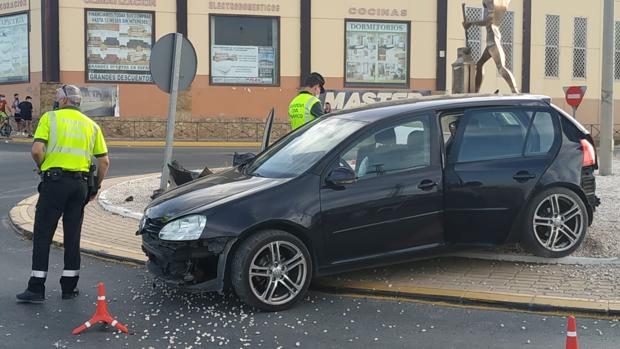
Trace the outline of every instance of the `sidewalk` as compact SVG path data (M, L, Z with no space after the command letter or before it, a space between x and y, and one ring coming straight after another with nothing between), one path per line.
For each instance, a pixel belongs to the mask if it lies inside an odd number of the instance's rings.
M588 265L539 264L518 262L485 260L456 257L442 257L429 260L413 262L381 268L370 269L318 279L312 284L314 288L332 292L417 299L455 303L494 305L532 310L555 310L620 315L620 265L603 263ZM138 220L106 212L97 201L87 205L82 232L82 247L84 252L113 259L142 263L146 259L140 248L141 238L134 235L138 225ZM10 221L26 238L32 235L34 208L37 195L24 200L10 211ZM105 181L103 190L120 183L144 176L134 176L109 179ZM55 245L62 246L62 225L60 224L54 239Z

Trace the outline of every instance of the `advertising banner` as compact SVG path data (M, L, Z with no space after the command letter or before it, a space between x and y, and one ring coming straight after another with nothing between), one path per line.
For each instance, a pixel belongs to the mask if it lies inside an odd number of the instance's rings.
M79 109L86 115L90 117L115 116L119 117L118 86L79 86L82 96L82 101Z
M379 90L375 91L367 90L327 90L326 93L321 95L320 98L322 104L329 103L333 111L334 110L350 109L379 102L382 102L415 98L423 96L431 96L431 90L403 90L397 91Z
M212 45L211 52L212 82L217 83L248 84L274 84L275 56L275 51L273 47L250 46L222 45Z
M152 12L127 12L103 10L87 10L86 44L87 81L108 82L148 83L152 82L149 69L150 50L153 44L154 26L154 16Z
M28 14L22 13L23 14L9 15L0 17L0 83L21 83L29 81L29 47L28 24Z
M385 22L368 22L346 21L346 71L345 82L349 84L394 84L407 85L409 73L408 74L409 27L407 23Z

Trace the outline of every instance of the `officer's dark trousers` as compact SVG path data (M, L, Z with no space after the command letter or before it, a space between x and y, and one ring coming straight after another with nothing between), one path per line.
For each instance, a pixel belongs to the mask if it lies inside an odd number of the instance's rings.
M29 290L36 293L42 293L46 290L44 285L48 269L50 247L59 219L63 217L64 242L64 269L60 281L63 292L72 291L76 286L79 278L80 260L80 239L84 208L88 192L86 179L81 178L62 176L54 179L46 177L39 185L39 197L36 208L33 237L32 273L28 285Z

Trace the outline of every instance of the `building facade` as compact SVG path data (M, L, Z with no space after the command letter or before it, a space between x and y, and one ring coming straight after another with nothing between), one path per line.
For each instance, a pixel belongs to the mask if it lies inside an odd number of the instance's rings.
M116 122L143 120L162 120L166 118L168 97L152 83L148 69L151 45L166 33L181 32L193 42L198 58L197 75L189 90L180 95L178 110L181 122L202 121L263 120L273 106L279 119L284 120L289 101L297 92L303 77L315 70L324 75L328 92L323 98L337 109L385 100L406 98L412 95L451 93L452 67L459 47L471 46L473 58L478 58L486 45L485 28L469 28L467 43L462 24L464 15L469 20L483 19L484 11L480 0L277 0L0 0L0 50L0 93L34 96L36 113L51 107L54 89L65 83L81 86L85 95L85 106L92 115L112 119ZM587 86L587 93L577 114L579 120L596 128L600 121L602 26L603 0L512 0L500 27L508 67L514 74L520 91L551 96L556 104L566 109L563 87L571 85ZM491 59L485 66L485 79L480 92L510 92ZM616 4L615 89L620 88L620 0ZM620 110L617 106L615 119L620 123Z

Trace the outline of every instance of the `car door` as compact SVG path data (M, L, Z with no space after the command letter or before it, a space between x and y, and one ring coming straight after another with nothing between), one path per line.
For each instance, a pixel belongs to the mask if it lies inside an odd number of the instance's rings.
M505 108L487 108L466 110L458 125L454 142L451 146L444 173L446 240L454 243L501 243L505 240L518 215L559 148L560 138L559 124L556 113L551 108Z
M442 175L438 138L438 128L430 115L420 115L407 118L358 137L347 149L339 154L333 164L326 169L324 177L335 167L344 166L356 170L357 182L336 188L324 184L320 191L322 227L329 257L332 263L350 262L400 252L420 246L443 242L442 207Z

